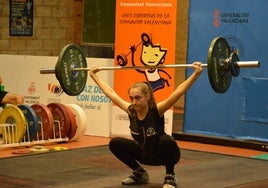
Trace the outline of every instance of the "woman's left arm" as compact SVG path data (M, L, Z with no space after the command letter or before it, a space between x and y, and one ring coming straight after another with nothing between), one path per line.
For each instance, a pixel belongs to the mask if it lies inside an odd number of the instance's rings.
M198 62L194 62L193 65L193 66L195 70L191 75L190 77L189 77L183 82L178 86L175 89L168 98L158 103L157 102L157 106L159 113L160 116L164 115L164 113L174 105L180 98L180 97L184 95L187 91L193 84L195 82L202 72L202 63Z

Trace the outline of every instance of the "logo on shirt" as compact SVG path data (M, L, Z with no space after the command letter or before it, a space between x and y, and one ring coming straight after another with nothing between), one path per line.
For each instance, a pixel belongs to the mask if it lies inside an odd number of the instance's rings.
M146 136L149 137L154 135L157 134L157 133L154 128L150 127L146 130Z

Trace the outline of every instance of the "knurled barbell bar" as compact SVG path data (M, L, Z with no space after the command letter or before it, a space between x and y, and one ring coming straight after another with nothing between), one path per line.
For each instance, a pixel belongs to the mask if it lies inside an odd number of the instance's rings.
M214 91L218 93L223 93L227 91L230 85L232 77L233 75L235 77L239 75L241 67L260 67L260 61L239 61L238 55L232 51L227 41L222 37L215 37L211 42L209 47L208 54L207 64L202 64L202 67L208 67L208 75L210 83ZM69 95L74 96L80 94L83 90L86 84L87 80L87 72L91 68L87 68L87 64L86 59L82 51L78 45L73 44L69 44L62 49L60 53L59 58L54 68L44 68L40 69L40 74L55 74L64 92ZM154 66L125 66L103 67L99 67L100 70L117 70L140 69L149 69L180 68L188 68L194 66L191 64L168 64L170 65Z

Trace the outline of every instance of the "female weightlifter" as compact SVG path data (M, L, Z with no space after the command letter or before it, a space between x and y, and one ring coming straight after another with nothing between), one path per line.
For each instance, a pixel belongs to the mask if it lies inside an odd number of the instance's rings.
M128 91L130 102L123 100L111 87L98 77L96 73L100 71L97 66L91 67L89 74L91 77L101 89L105 95L111 99L116 105L127 113L130 121L130 130L131 134L134 139L130 139L118 137L113 138L110 140L109 147L112 153L121 161L134 171L132 174L122 181L123 185L143 184L148 183L149 179L148 173L140 164L149 165L163 165L166 169L166 174L164 179L163 188L175 188L178 183L174 170L175 165L180 159L180 150L175 140L171 136L166 134L164 128L164 113L174 105L178 99L186 93L186 92L197 79L203 70L200 62L193 62L194 71L190 77L189 77L183 82L163 101L156 103L153 93L149 85L144 82L138 82L133 84Z

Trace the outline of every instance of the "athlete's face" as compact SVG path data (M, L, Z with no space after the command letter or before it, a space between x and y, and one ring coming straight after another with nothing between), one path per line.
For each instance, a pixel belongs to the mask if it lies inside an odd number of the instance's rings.
M148 106L148 102L149 98L148 95L147 95L143 93L142 92L139 88L131 88L129 92L129 96L131 103L135 109L137 111L141 111L146 107Z

